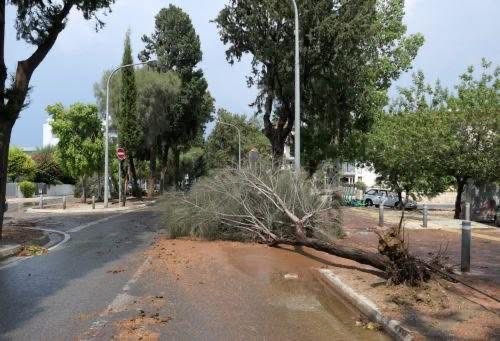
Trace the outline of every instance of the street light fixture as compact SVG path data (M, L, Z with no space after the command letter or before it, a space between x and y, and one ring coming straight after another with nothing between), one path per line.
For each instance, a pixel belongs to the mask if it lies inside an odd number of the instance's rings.
M241 170L241 132L239 128L235 125L230 123L228 123L218 120L218 123L225 125L230 126L234 128L238 131L238 138L239 142L238 151L238 170Z
M299 17L298 8L296 0L291 0L293 6L295 18L295 151L294 155L296 172L299 173L301 166L301 157L300 153L301 139L301 128L300 105L301 101L300 86L300 53L299 30Z
M107 81L106 94L106 106L105 129L105 175L104 198L104 207L108 209L109 189L109 96L110 92L109 90L110 86L110 82L113 76L119 71L124 68L131 67L149 64L157 61L153 61L143 62L123 65L113 70L109 76ZM120 196L122 191L121 188L121 179L119 179L119 190ZM119 167L119 168L121 172L121 167Z

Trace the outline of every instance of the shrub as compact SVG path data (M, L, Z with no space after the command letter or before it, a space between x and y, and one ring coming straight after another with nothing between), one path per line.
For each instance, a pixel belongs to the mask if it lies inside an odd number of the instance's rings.
M364 183L365 182L359 181L355 183L355 188L359 190L363 190L361 191L365 192L367 188L367 185Z
M337 205L330 197L322 196L313 187L312 182L303 177L297 177L289 171L256 170L258 171L226 169L215 173L214 176L203 178L194 185L189 193L169 193L163 199L164 220L172 238L185 236L209 239L268 242L272 243L273 239L293 238L296 225L282 207L286 206L291 213L300 219L304 218L304 227L308 235L323 240L331 240L342 235L339 211L335 209Z
M36 190L36 186L34 183L27 181L22 181L19 185L20 190L24 197L26 198L30 198L34 196Z

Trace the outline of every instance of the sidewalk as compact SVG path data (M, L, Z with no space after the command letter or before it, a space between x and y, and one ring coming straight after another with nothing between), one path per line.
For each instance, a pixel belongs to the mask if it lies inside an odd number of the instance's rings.
M443 218L436 218L427 230L421 227L413 228L411 227L421 223L411 219L405 222L405 236L411 252L424 260L428 260L440 252L444 253L448 263L456 269L460 267L461 239L461 232L458 227L461 222ZM472 234L471 265L471 273L462 274L459 278L497 298L500 290L500 229L477 223L472 224L476 229ZM346 208L344 212L344 228L349 237L345 241L365 246L376 251L378 239L373 230L378 229L378 211L369 209ZM399 224L399 219L395 219L397 211L390 212L388 209L385 213L386 227Z

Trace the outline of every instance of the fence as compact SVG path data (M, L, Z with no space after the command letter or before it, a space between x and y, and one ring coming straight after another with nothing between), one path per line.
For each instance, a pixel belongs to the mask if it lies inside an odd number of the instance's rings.
M74 185L62 184L49 186L49 185L42 183L36 183L36 195L40 194L40 193L46 196L74 196ZM7 188L6 194L7 198L23 198L22 194L17 183L7 183Z

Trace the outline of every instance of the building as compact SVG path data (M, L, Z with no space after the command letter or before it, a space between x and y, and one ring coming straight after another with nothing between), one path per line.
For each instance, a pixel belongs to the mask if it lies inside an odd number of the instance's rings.
M43 124L43 141L42 146L45 147L55 146L59 143L59 139L55 136L53 135L52 130L51 124L51 120L49 117L46 122L46 123Z

